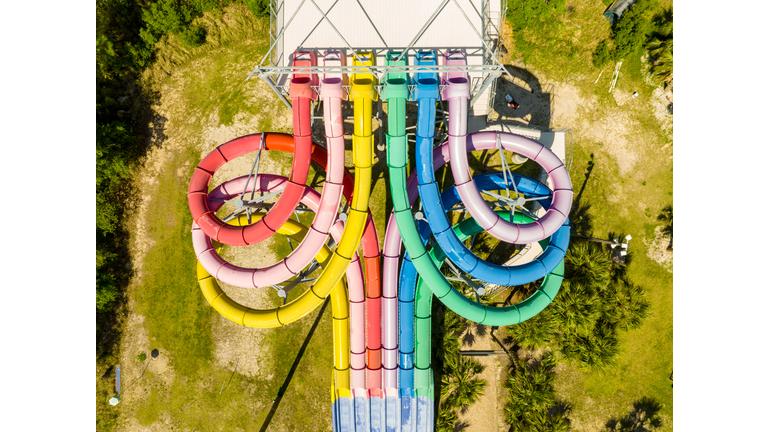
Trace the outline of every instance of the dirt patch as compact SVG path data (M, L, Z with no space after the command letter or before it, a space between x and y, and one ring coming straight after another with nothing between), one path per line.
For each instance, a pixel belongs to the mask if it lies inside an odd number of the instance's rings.
M633 101L632 93L616 88L615 87L611 93L614 100L616 101L617 105L622 106L629 102Z
M581 114L593 110L597 102L596 96L582 96L579 88L571 84L554 82L551 86L553 94L552 127L570 127L582 133L585 128L578 120Z
M160 419L147 426L140 424L138 420L134 417L127 417L117 429L118 431L135 432L168 432L176 430L172 421L169 415L163 414Z
M673 99L671 90L666 90L661 87L657 87L654 91L651 98L651 104L654 116L658 119L661 125L663 130L669 130L673 127L672 107Z
M214 343L214 361L217 366L229 369L250 377L258 376L269 360L262 355L263 348L262 343L264 330L240 326L217 313L212 328L212 335ZM227 247L222 250L221 257L231 263L249 268L264 267L278 261L278 257L271 251L275 238L273 237L255 245L244 247ZM275 292L269 288L252 289L236 287L219 281L219 285L230 298L244 306L254 309L260 309L271 308L271 299L276 298Z
M671 273L673 273L673 251L668 249L670 242L670 236L662 232L662 227L656 227L654 232L655 236L653 239L644 241L647 248L647 256L662 266L666 270Z
M620 176L625 176L633 170L641 155L640 145L642 141L640 137L631 132L637 127L637 122L631 118L627 112L618 110L607 110L599 119L580 129L581 133L593 140L603 144L602 148L617 161Z

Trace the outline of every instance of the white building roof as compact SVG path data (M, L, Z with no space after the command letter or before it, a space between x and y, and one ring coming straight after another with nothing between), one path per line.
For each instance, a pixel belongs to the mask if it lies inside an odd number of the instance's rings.
M389 1L371 0L315 0L336 28L352 47L357 50L371 49L384 50L392 48L406 48L442 2L438 0L418 1L393 0ZM482 64L482 40L472 28L472 25L482 37L483 32L482 15L482 0L457 0L469 20L469 24L455 3L451 0L443 8L414 46L418 48L466 48L469 64ZM282 42L279 47L277 66L289 66L289 55L298 47L321 49L332 48L343 49L347 46L310 0L306 0L284 33ZM288 22L303 0L277 0L277 23L278 33ZM489 5L492 10L498 13L499 1L492 1ZM385 61L383 55L376 60Z

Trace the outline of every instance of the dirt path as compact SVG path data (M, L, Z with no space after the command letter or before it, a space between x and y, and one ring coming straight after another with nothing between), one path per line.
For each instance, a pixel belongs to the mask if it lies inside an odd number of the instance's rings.
M505 431L509 428L502 422L503 408L503 402L500 396L505 373L504 358L495 356L486 357L472 357L480 362L486 369L478 376L487 383L483 394L478 401L469 407L466 412L459 412L459 419L456 430L484 432L499 431ZM496 350L500 349L490 335L490 328L472 323L462 336L462 350Z

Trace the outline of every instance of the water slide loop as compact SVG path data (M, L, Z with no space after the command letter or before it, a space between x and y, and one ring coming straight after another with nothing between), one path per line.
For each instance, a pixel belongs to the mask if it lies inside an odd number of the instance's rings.
M455 136L449 134L449 146L452 163L451 168L459 194L468 211L489 234L507 243L525 244L540 240L553 234L565 220L571 208L573 193L569 174L563 162L550 150L541 144L529 138L509 133L491 132L472 133L471 138L467 135ZM505 221L492 211L479 192L470 174L467 155L470 138L476 147L488 143L496 144L497 136L504 149L517 153L537 162L547 173L552 180L553 192L552 204L541 218L528 224L518 224ZM453 113L460 110L461 99L451 99L449 103L450 117L449 124L455 121L461 121L461 117ZM466 116L462 121L466 124Z
M570 210L573 195L570 177L564 164L553 152L534 140L524 137L507 133L485 132L474 135L474 140L493 138L494 142L505 142L512 145L513 151L537 162L552 179L554 192L553 202L543 217L528 224L511 223L501 219L488 205L482 197L473 181L467 158L467 105L470 94L467 72L448 72L443 74L442 81L444 85L443 99L449 101L449 129L448 138L450 153L452 159L451 168L458 192L468 211L489 234L508 243L525 244L540 240L553 234L565 220ZM445 64L450 65L466 65L466 59L461 51L447 51L445 55ZM445 226L443 231L449 227Z
M193 219L208 236L224 244L242 246L257 243L269 237L288 219L299 202L309 168L311 147L311 141L295 147L290 182L278 200L265 217L254 223L243 227L237 227L226 224L218 218L208 205L208 190L210 182L217 170L227 162L246 154L258 151L262 140L262 133L256 133L234 139L217 147L204 158L197 166L190 181L188 192L188 202ZM283 146L289 143L293 147L293 137L286 134L265 133L262 149L269 150Z
M533 261L520 266L512 267L490 263L477 257L460 241L452 229L446 212L460 201L455 187L451 187L453 200L446 202L440 198L441 193L435 178L435 169L432 158L432 136L427 139L417 139L416 161L419 193L426 217L433 235L450 260L466 273L483 281L503 286L519 285L539 279L554 269L564 256L569 237L560 235ZM469 82L466 72L446 72L441 79L445 86L442 94L443 98L449 98L455 116L466 117L466 101L469 97ZM517 174L512 174L513 185L520 183L520 187L515 187L516 191L542 198L551 194L548 188L537 181ZM418 126L426 125L427 131L433 131L429 127L434 121L434 113L433 104L428 101L423 104L420 100ZM447 65L462 65L467 64L461 51L449 51L444 54ZM507 180L506 171L503 178L494 176L487 179L499 179L495 182L488 180L482 190L494 190L506 188ZM466 122L449 121L449 136L466 135ZM549 207L551 200L547 199L540 203L545 207ZM499 140L494 143L502 148Z
M287 258L267 268L277 268L285 277L281 279L268 273L265 279L263 275L269 270L254 268L244 268L230 264L219 257L215 250L210 249L208 257L201 260L207 271L223 282L236 286L246 288L253 288L269 286L284 281L303 268L295 265L296 269L290 269L284 264ZM380 279L378 267L380 250L377 235L372 217L368 211L362 243L367 275L367 284L380 285ZM291 136L286 134L268 134L266 142L270 142L269 135L279 135L283 140L273 140L271 150L291 152L294 148ZM322 169L326 168L328 156L327 150L314 143L310 159ZM352 176L344 168L343 186L342 192L347 201L352 201ZM236 188L224 188L220 186L211 192L212 198L219 199L222 193L235 193ZM196 248L196 254L199 258L206 248L198 250L202 246L199 242ZM341 185L334 185L329 183L324 189L337 189L342 189ZM335 214L335 209L329 211L330 215L325 214L323 219L328 219ZM212 201L211 205L221 205L221 201ZM340 160L336 166L343 166ZM238 181L248 180L241 177ZM336 151L336 155L344 154ZM242 191L242 183L238 183ZM289 182L285 187L291 187ZM315 219L321 218L317 215Z
M213 290L220 295L219 300L209 299L210 304L226 317L239 324L252 327L267 328L280 326L295 321L310 312L319 305L328 293L328 287L319 287L315 285L292 302L274 309L258 310L243 307L230 299L220 288ZM213 286L218 287L216 280L202 262L215 250L210 238L204 234L197 224L192 224L192 236L195 249L205 249L198 257L198 275L203 272ZM281 191L288 183L285 177L260 173L256 178L255 186L250 182L247 191ZM245 176L224 183L220 187L222 191L218 196L229 197L237 196L241 189ZM300 201L314 211L320 207L320 193L306 186ZM363 277L360 261L357 257L354 261L357 265L347 268L348 282L362 285ZM289 219L282 229L296 240L307 234L308 229L296 227L298 223ZM324 245L316 258L319 264L325 269L332 254L328 247ZM331 229L331 234L335 241L340 238L344 228L343 223L338 222ZM229 222L234 225L247 223L246 215Z
M245 154L258 151L263 148L269 150L273 140L285 139L281 135L269 134L265 137L259 133L259 140L255 139L256 134L237 138L219 146L207 155L197 166L190 182L188 193L188 202L193 219L208 236L227 245L242 246L258 243L273 235L290 217L297 206L308 175L312 142L311 117L310 101L318 98L311 86L317 84L317 75L311 74L293 73L289 91L293 102L293 119L295 148L289 183L275 205L268 211L266 216L251 224L241 227L229 225L220 220L208 206L208 188L211 180L219 168L227 162ZM316 66L316 54L311 51L304 52L296 51L294 55L294 66ZM310 242L316 246L318 238L313 238Z

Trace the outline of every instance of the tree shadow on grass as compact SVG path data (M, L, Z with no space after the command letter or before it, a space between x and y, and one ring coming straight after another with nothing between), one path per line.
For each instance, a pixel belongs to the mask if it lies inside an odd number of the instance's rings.
M589 212L591 205L590 203L581 201L583 194L595 165L594 160L594 154L591 154L587 166L584 181L573 201L572 207L569 215L570 219L571 227L572 232L585 235L591 235L592 229L592 218Z
M632 411L620 419L611 418L606 424L604 432L649 432L657 430L663 425L662 421L659 415L662 405L654 399L650 397L643 397L634 403Z

